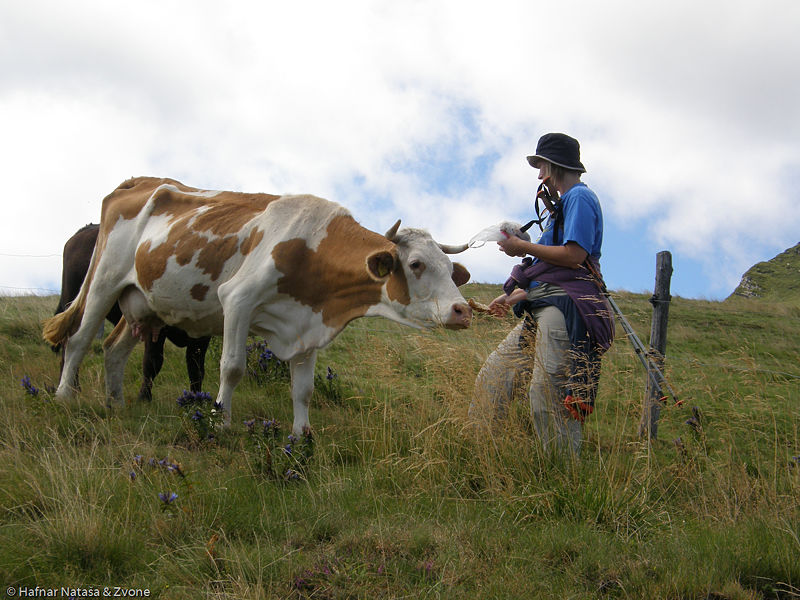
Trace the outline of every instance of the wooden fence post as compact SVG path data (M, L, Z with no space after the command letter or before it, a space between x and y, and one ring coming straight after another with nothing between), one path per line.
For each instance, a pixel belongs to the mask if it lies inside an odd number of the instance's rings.
M666 349L669 304L671 299L670 290L670 284L673 271L671 253L667 251L662 251L657 254L656 261L656 273L654 294L650 301L654 307L651 326L650 347L649 351L652 359L663 372ZM661 400L649 377L645 374L647 385L639 431L640 438L657 439L657 429L661 406Z

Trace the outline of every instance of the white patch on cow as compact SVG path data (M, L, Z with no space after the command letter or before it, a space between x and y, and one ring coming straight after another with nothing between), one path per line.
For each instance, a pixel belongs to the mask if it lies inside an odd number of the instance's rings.
M372 306L366 311L365 316L370 317L383 317L401 324L417 329L421 329L425 326L423 324L406 318L402 316L402 304L390 301L384 289L383 294L383 298L381 303Z
M276 243L297 237L302 237L309 248L316 251L322 241L327 235L327 229L331 221L338 216L351 216L350 212L342 206L312 195L286 195L269 204L266 210L258 218L261 222L260 226L265 232L264 241L270 240L272 244L269 250L270 254ZM303 207L302 211L297 210L298 205Z
M141 233L140 238L139 245L150 240L150 248L153 249L166 242L169 232L169 226L174 217L168 214L153 215L151 214L148 218Z
M222 191L212 190L198 190L200 191L188 192L183 192L187 195L203 198L212 198L222 193Z
M293 300L284 298L268 304L262 304L254 312L250 330L251 334L264 337L272 350L281 360L287 360L296 355L310 350L323 348L335 338L339 331L324 324L321 313L315 313L311 308Z
M151 197L156 196L163 190L170 190L182 195L198 197L199 198L212 198L222 193L221 191L211 190L205 190L185 191L181 190L173 184L163 184L155 189Z

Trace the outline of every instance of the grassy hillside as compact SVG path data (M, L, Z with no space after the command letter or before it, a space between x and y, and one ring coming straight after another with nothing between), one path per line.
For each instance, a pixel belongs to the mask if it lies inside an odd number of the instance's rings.
M756 264L743 275L741 282L732 295L744 297L785 301L796 305L800 304L800 243L770 260Z
M292 422L288 385L280 369L261 369L253 350L254 376L243 381L234 396L233 427L209 438L189 412L185 417L176 401L187 384L181 351L169 345L164 370L155 383L153 403L105 408L99 340L81 368L82 396L73 402L56 401L47 390L57 382L57 358L40 341L40 320L52 313L56 298L0 298L0 372L3 384L0 417L0 581L7 586L146 589L156 598L629 598L718 599L787 598L800 596L800 308L796 304L737 298L720 303L674 299L671 307L666 374L687 404L662 410L658 441L648 445L637 437L645 375L622 334L605 358L597 409L584 428L585 444L579 461L566 461L540 453L522 398L506 421L491 432L476 427L466 416L473 382L483 360L514 323L479 315L470 331L417 332L380 319L359 319L321 354L311 418L314 429L313 448L298 440L287 456L286 424L276 438L263 421ZM621 294L617 302L646 342L651 309L645 295ZM205 390L217 392L219 343L211 345ZM139 381L137 349L126 371L126 394L134 399ZM465 285L465 296L487 302L498 290L497 286Z

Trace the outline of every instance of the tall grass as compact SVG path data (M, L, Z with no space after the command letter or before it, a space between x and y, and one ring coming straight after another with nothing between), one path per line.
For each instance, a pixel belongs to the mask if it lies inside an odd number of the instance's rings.
M493 429L477 426L467 414L474 379L483 360L514 323L480 316L469 331L416 332L382 320L357 320L319 357L319 383L311 413L315 437L314 454L296 481L265 469L263 450L254 450L244 420L292 421L287 381L245 379L234 396L232 429L201 439L175 402L188 383L181 351L168 345L164 370L155 382L153 403L105 408L99 340L83 363L81 397L67 403L51 397L58 370L57 358L39 341L39 324L55 304L54 298L0 298L0 371L4 382L0 420L0 575L7 586L144 587L159 598L730 598L788 598L800 596L800 449L798 393L800 323L796 309L781 304L676 300L672 304L666 373L687 404L662 410L658 440L648 444L637 437L645 377L622 336L605 358L596 411L584 428L584 448L578 461L543 453L537 443L524 400L517 401L506 420ZM645 340L650 309L643 296L621 293L618 303ZM216 392L219 344L211 345L205 390ZM140 378L137 350L126 371L126 393L134 399ZM484 302L496 294L494 286L470 285L465 293ZM34 397L20 383L26 374L39 392ZM328 366L335 375L335 389L324 384Z

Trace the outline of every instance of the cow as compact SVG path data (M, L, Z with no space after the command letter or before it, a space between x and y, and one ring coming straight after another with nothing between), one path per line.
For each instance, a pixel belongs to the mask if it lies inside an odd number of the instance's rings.
M166 338L179 348L186 348L186 361L190 391L200 392L205 373L204 367L205 357L211 337L192 338L176 327L164 326L156 339L149 337L144 340L145 344L142 365L143 375L138 400L151 401L153 381L160 371L164 361L164 345ZM90 223L79 230L65 243L62 258L62 280L61 293L55 314L63 312L78 294L89 267L99 230L99 225ZM117 325L123 316L119 304L115 302L105 318L113 325ZM52 350L61 353L61 373L64 365L64 344L57 344ZM77 371L72 386L79 388Z
M400 220L383 236L361 226L343 206L312 195L277 195L200 190L174 180L142 177L126 181L103 200L99 235L87 276L75 301L64 312L45 321L43 335L52 345L68 339L64 370L56 394L60 399L73 396L72 379L97 327L117 300L124 316L104 344L106 392L111 402L123 402L122 379L125 362L138 339L155 335L165 324L179 327L192 336L223 335L219 389L216 402L223 412L223 423L230 426L232 393L246 371L246 343L248 334L263 336L276 356L289 362L294 416L292 430L297 436L310 429L307 404L313 391L317 352L333 340L350 321L360 317L381 316L415 328L445 327L455 329L470 327L472 311L457 288L470 280L468 270L445 255L464 251L468 246L438 245L424 229L399 229Z

